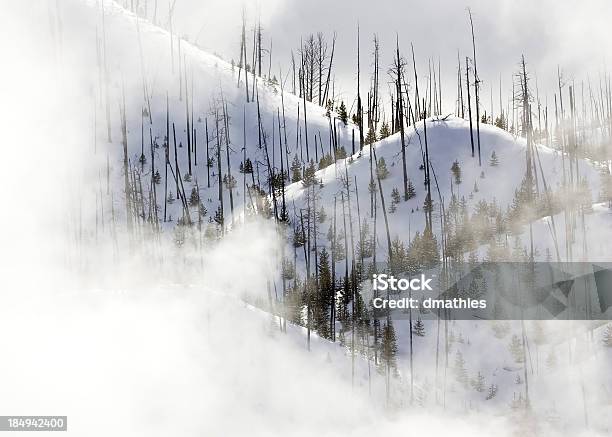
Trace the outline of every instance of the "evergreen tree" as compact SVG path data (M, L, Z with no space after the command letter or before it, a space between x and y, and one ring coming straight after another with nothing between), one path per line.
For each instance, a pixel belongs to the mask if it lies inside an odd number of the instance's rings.
M407 198L404 200L409 200L415 197L416 195L415 189L413 184L411 180L409 178L408 185L407 194Z
M244 165L241 161L239 168L240 173L244 173L249 174L253 173L253 167L250 158L246 158Z
M157 185L159 185L161 182L161 176L159 172L159 170L156 170L153 177L153 182Z
M344 102L342 101L341 101L338 111L339 118L343 123L346 126L348 122L348 117L346 107Z
M387 168L386 162L383 156L378 161L376 166L376 170L378 177L382 180L388 177L389 176L389 172Z
M414 325L413 330L414 334L418 336L423 337L425 336L425 327L420 317L419 317Z
M520 374L521 373L517 374L515 380L515 384L519 385L523 384L523 379L522 379Z
M392 274L396 275L405 272L408 268L408 254L404 244L397 235L391 243L391 255L392 257L389 264L389 268Z
M394 203L399 204L401 200L400 194L398 189L397 188L393 188L391 194L391 199L392 203Z
M391 194L391 202L389 211L393 214L396 210L396 205L400 203L401 199L401 197L398 189L397 188L393 188Z
M465 386L467 385L468 379L467 371L465 367L465 361L463 357L461 351L457 350L455 358L455 364L454 368L456 381Z
M396 358L397 350L397 340L395 332L392 321L390 320L384 324L382 331L382 339L380 357L380 363L386 367L392 369L397 370Z
M485 378L483 374L479 371L476 376L471 382L473 388L478 392L483 392L485 388Z
M345 147L343 146L341 146L336 149L336 160L344 159L347 157L347 153ZM333 162L333 160L330 155L330 160L332 164Z
M503 113L500 116L496 117L495 124L496 127L506 130L507 128L507 127Z
M495 167L499 165L499 161L495 151L492 151L492 152L489 163L490 166Z
M332 156L329 154L325 154L327 155L322 156L320 160L319 161L319 170L323 169L330 165L334 163Z
M451 170L453 175L455 179L455 183L458 185L462 183L461 174L461 169L459 164L457 160L455 160L452 165Z
M498 391L498 389L497 385L492 383L489 387L488 392L486 399L486 400L490 400L495 397Z
M291 170L291 182L296 183L294 182L298 182L302 179L301 170L301 164L299 160L297 155L295 155L292 162L290 170Z
M365 139L364 142L367 145L375 143L377 140L376 133L373 127L371 126L368 131Z
M382 127L381 125L379 136L381 140L390 136L390 130L389 126L387 122L383 122Z
M525 358L523 351L523 345L521 340L515 333L512 337L509 347L511 353L516 363L523 363Z
M232 190L232 189L236 188L237 184L235 177L233 175L229 176L226 173L223 177L223 182L225 186L228 190Z
M316 170L315 165L313 160L311 160L308 167L304 170L304 174L303 176L302 183L304 187L309 187L317 183L316 175L315 174Z
M322 204L321 208L318 213L317 218L319 223L323 223L326 221L327 215L323 206Z
M373 253L372 238L371 240L369 225L367 220L364 220L362 225L360 228L360 237L357 243L357 251L359 258L370 258Z
M175 198L172 192L173 191L169 191L167 198L167 202L170 204L173 204L175 200Z
M214 217L214 221L219 225L223 226L224 220L223 214L221 210L221 207L219 206L216 211Z
M318 284L319 288L318 292L315 296L314 309L314 322L316 331L323 337L328 338L330 334L329 329L329 309L330 303L334 290L329 261L329 255L326 249L324 248L320 251L318 268L319 279Z
M305 237L303 234L302 230L300 229L295 228L294 230L293 237L293 246L296 248L302 247L305 243Z
M200 201L200 197L197 189L195 188L197 187L193 187L191 193L189 201L190 206L196 206L198 205Z

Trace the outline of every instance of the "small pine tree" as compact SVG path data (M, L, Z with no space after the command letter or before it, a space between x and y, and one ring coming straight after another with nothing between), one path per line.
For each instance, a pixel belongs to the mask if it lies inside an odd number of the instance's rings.
M309 187L317 183L316 175L315 174L316 170L315 165L313 160L311 160L309 165L304 171L303 180L302 178L302 183L304 187Z
M370 127L367 133L366 137L364 141L367 145L375 143L377 140L376 133L373 127Z
M347 153L345 147L343 146L341 146L336 149L336 160L344 159L347 157ZM330 156L330 163L333 163L333 160Z
M496 396L498 389L497 385L492 383L489 387L488 392L486 399L486 400L490 400Z
M455 358L455 368L454 366L456 380L460 383L465 386L468 380L467 371L465 367L465 361L460 351L457 351Z
M239 166L239 170L241 174L242 173L251 174L253 171L252 163L250 159L248 157L243 165L242 161Z
M401 197L398 189L397 188L393 188L391 194L391 202L397 204L399 204L401 200Z
M157 185L159 185L161 182L161 176L159 172L159 170L156 170L153 177L153 182Z
M392 369L396 369L397 341L395 331L391 320L387 323L389 324L385 324L382 330L382 338L381 349L380 362L386 366Z
M420 318L421 317L419 317L414 325L413 330L414 334L420 337L424 337L425 335L425 328L424 324Z
M495 119L495 126L501 129L505 129L504 130L507 128L505 120L503 113Z
M214 220L216 223L222 226L223 226L224 221L224 217L221 208L221 206L219 206L215 213Z
M197 187L193 187L191 193L189 201L190 206L196 206L198 205L200 201L200 197L197 189L195 188Z
M521 374L517 374L515 380L515 384L520 385L524 382L523 381L520 375Z
M380 130L379 136L381 140L390 136L390 130L389 126L387 122L383 122L383 123Z
M404 200L409 200L415 197L416 195L415 189L413 184L411 180L409 178L408 185L407 194L407 198Z
M478 193L479 191L478 185L477 185L476 181L474 182L473 191L474 193Z
M423 211L428 214L431 212L433 212L433 203L431 198L429 194L427 194L423 205Z
M472 379L471 384L474 389L478 392L483 392L485 388L485 378L483 374L479 371L476 376Z
M499 161L495 151L492 151L491 157L489 162L490 166L495 167L499 165Z
M298 182L302 179L301 168L301 164L299 160L297 155L295 155L290 168L291 172L291 182L296 183L294 182Z
M171 190L168 194L167 198L167 202L170 204L173 204L175 200L175 198Z
M458 185L462 183L461 174L461 169L459 164L457 160L455 160L452 165L451 167L451 171L455 179L455 183Z
M225 186L228 190L236 188L237 184L235 177L233 175L229 176L226 173L223 178L223 182Z
M511 353L516 363L523 363L524 361L523 345L522 340L515 333L512 337L509 347Z
M346 107L344 102L342 101L341 101L338 111L339 118L343 123L346 126L348 122L348 117Z
M319 223L323 223L326 221L327 215L327 214L323 206L322 205L320 210L319 210L317 218Z
M382 180L383 180L389 176L389 171L386 164L384 157L381 157L378 161L376 167L377 176Z

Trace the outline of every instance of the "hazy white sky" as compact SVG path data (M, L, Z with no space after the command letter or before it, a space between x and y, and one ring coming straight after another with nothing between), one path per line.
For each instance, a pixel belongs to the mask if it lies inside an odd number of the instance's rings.
M338 83L344 91L354 92L356 37L357 21L361 28L363 84L371 71L372 35L378 33L381 43L381 71L385 71L391 60L396 32L403 50L407 55L410 43L414 43L418 63L423 74L429 57L441 60L445 101L454 99L456 63L458 49L462 58L472 53L467 8L472 8L476 33L478 64L484 92L483 100L488 102L491 84L497 97L500 73L504 92L510 93L512 76L523 53L531 70L536 75L543 95L547 83L553 85L558 64L566 73L566 77L585 81L588 73L595 84L606 60L606 55L612 47L608 20L612 15L612 2L605 0L586 0L579 3L567 0L410 0L406 1L386 0L369 1L365 0L340 1L318 0L261 0L255 2L236 0L211 0L204 3L193 0L176 0L176 26L192 38L199 34L198 44L229 59L239 57L240 14L243 6L251 23L259 15L264 26L265 44L269 46L269 38L273 39L273 67L278 73L278 64L289 65L290 51L299 45L300 36L322 31L330 38L335 30L338 34L335 67Z

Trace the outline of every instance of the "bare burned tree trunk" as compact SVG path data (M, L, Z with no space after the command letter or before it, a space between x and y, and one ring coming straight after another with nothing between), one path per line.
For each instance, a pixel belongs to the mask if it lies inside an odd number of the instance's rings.
M121 131L122 135L123 157L124 186L125 196L125 200L126 216L128 233L131 234L133 229L133 224L131 214L132 214L131 195L132 195L129 180L128 171L129 173L128 152L128 146L126 118L125 92L122 88L122 105L120 113L121 113Z
M164 144L165 154L165 175L164 179L165 183L164 192L164 223L167 219L167 208L168 186L168 176L169 154L169 111L168 92L166 98L166 108L167 112L166 117L166 136Z
M360 145L360 152L363 148L364 143L363 122L363 111L360 92L360 35L359 24L357 27L357 113L359 125Z
M333 225L331 259L332 292L330 306L331 306L330 313L330 335L333 342L336 340L335 330L336 308L336 262L337 240L337 229L336 225L337 215L337 200L335 195L334 197L334 208Z
M371 114L370 118L373 120L369 123L373 127L374 131L377 131L379 118L379 43L377 35L374 35L374 70L372 90L372 103Z
M327 69L327 76L325 84L323 102L327 102L328 98L331 73L333 64L334 53L335 51L336 33L334 32L332 43L332 47L329 65ZM334 99L332 96L332 103Z
M475 83L475 95L476 117L477 141L478 150L479 166L482 166L481 155L480 127L479 97L479 82L480 82L477 71L476 53L475 44L474 30L471 11L468 7L471 30L473 50L474 77Z
M258 19L257 32L257 45L258 67L258 76L261 77L262 59L262 32L261 23Z
M395 63L396 85L398 116L398 121L400 130L401 138L402 165L403 175L403 180L404 200L406 201L409 199L407 166L406 153L405 134L404 127L403 96L401 88L403 67L404 69L404 63L400 55L398 37L396 37L396 56Z
M228 170L227 179L227 183L229 192L230 202L230 209L232 216L232 225L234 222L234 210L233 187L234 183L231 172L230 153L229 123L229 118L227 110L227 104L222 100L223 107L224 129L225 133L226 153L227 168Z
M415 82L415 95L414 99L415 105L415 111L418 115L417 122L423 115L421 114L420 103L420 98L418 88L418 76L417 72L413 45L411 44L412 59L413 65L414 74Z
M462 117L460 118L465 118L465 109L463 97L462 77L461 70L461 64L459 55L459 51L457 54L458 67L457 80L458 90L457 101L458 105L457 112L457 116Z
M471 153L471 156L474 157L475 155L475 151L473 129L471 103L470 85L469 78L469 59L470 58L466 57L466 83L467 93L468 109L468 113L470 128Z
M427 213L427 226L430 231L433 232L432 212L433 208L433 201L431 195L431 176L430 172L431 166L429 158L428 142L427 137L426 120L423 120L424 132L425 154L425 171L426 175L427 195L426 202L428 206L426 213Z
M221 158L221 143L219 123L219 114L217 109L215 112L215 119L216 141L217 149L216 158L217 162L218 184L219 213L219 219L222 231L224 234L224 225L225 221L224 214L223 189L222 175Z
M102 28L104 69L104 84L105 100L106 114L107 136L107 142L112 142L111 133L110 108L109 77L107 61L106 35L105 26L105 21L104 2L101 3L102 11Z

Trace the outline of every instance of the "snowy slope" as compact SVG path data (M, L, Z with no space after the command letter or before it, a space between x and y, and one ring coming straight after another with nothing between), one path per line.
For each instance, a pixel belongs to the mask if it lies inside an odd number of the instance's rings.
M268 159L277 172L281 170L279 136L283 143L283 164L285 172L297 152L306 160L306 134L309 138L309 156L321 155L321 149L329 150L330 123L323 108L307 102L307 133L304 126L304 101L286 91L282 96L280 86L258 78L255 101L259 95L259 113L263 131L258 133L258 108L252 97L254 80L252 73L248 79L250 103L246 102L244 70L238 83L238 69L216 56L203 51L174 35L127 11L114 2L102 2L88 1L78 5L80 22L70 28L90 47L79 61L97 65L96 52L103 60L105 51L110 82L108 100L110 104L111 142L107 143L105 74L102 70L99 78L92 78L92 92L94 99L91 109L99 142L97 152L103 163L107 153L111 156L111 176L117 188L122 187L123 168L119 110L125 91L129 162L141 176L147 201L151 174L151 160L150 143L154 142L155 168L160 172L161 180L157 187L158 216L163 220L164 200L164 140L166 133L166 96L169 104L170 162L174 167L174 123L180 172L183 176L188 172L187 139L187 119L189 115L190 131L195 130L196 147L192 145L192 181L183 181L186 197L197 186L207 214L206 220L211 220L218 207L217 155L215 112L220 119L225 107L229 116L229 162L236 185L233 191L234 219L239 219L244 203L250 203L243 193L243 175L238 171L246 147L246 157L252 161L255 174L246 174L246 184L266 186L267 177L266 164ZM223 121L219 121L222 176L229 174ZM350 150L352 128L337 123L337 134L340 145ZM172 228L183 212L179 202L168 205L167 217L169 222L166 228ZM224 186L223 194L226 225L232 220L229 190ZM208 147L211 161L210 184L206 164L206 124L208 124ZM177 198L174 179L168 171L169 191ZM197 208L191 208L192 219L197 220ZM144 166L139 160L143 150L146 160ZM99 46L96 50L96 31L99 36ZM278 70L272 76L281 77Z
M469 121L450 116L443 119L427 119L427 134L432 173L432 195L434 203L434 233L440 235L440 204L438 190L447 208L453 192L458 200L464 198L470 214L479 201L494 202L505 212L510 205L525 173L525 141L491 125L481 124L481 146L482 166L478 165L477 149L474 158L471 153ZM390 231L392 239L397 236L404 242L410 241L416 232L422 233L425 226L425 215L422 210L427 192L423 184L422 155L424 148L424 138L423 121L407 128L406 154L408 177L414 184L416 196L408 201L400 201L396 212L388 214ZM370 223L370 194L368 188L370 177L369 146L365 146L361 155L357 155L345 163L339 162L338 168L330 167L317 173L323 184L318 202L326 207L328 216L332 213L335 196L339 205L346 170L351 184L351 192L355 192L354 182L357 178L362 223L365 217ZM391 174L381 182L388 210L390 205L392 188L397 188L403 196L403 174L400 137L398 133L374 144L378 160L383 157ZM547 187L553 191L559 190L562 182L562 158L559 152L541 145L537 147L542 170L546 177ZM581 177L587 179L595 200L599 191L599 178L597 170L586 161L580 161ZM288 198L305 208L304 187L298 183L288 187ZM379 238L378 252L384 256L386 250L384 222L379 211L377 223L377 231ZM460 185L455 182L451 168L454 161L458 162L462 173ZM493 152L497 155L499 166L490 166L490 158ZM331 221L321 225L321 234L325 236ZM353 218L357 218L357 208L353 197ZM543 187L538 164L539 186ZM379 209L380 200L376 192Z

